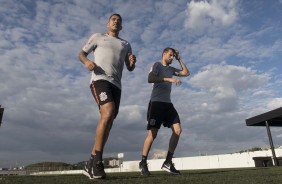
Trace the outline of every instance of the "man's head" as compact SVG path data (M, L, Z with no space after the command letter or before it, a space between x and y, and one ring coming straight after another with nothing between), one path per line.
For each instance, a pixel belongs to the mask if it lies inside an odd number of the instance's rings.
M110 31L115 31L113 32L117 31L117 32L121 30L122 28L122 16L121 18L120 14L115 13L113 14L109 17L109 19L107 25L107 26Z
M175 55L175 50L172 48L168 47L164 49L162 55L162 59L165 63L166 64L168 65L171 64L172 61Z
M110 20L113 16L115 16L119 17L119 18L121 21L122 23L122 18L120 14L114 13L109 17L109 22Z

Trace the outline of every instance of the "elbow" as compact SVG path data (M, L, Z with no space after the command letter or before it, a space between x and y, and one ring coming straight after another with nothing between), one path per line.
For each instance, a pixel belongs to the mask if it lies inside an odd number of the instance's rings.
M154 77L148 77L148 83L158 83L163 81L159 81L163 79L152 78Z
M184 72L183 75L184 76L186 77L190 75L190 72L188 71L186 72Z
M151 73L148 75L148 83L153 83L153 77Z
M85 59L87 55L82 49L79 53L78 58L81 62L83 59L84 57Z
M81 61L82 61L80 53L78 56L78 60Z
M78 60L81 60L81 52L79 52L78 56Z

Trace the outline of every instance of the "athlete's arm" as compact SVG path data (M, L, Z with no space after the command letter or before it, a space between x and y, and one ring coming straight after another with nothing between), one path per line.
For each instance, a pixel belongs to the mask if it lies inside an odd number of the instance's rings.
M177 84L175 85L179 85L181 84L181 80L180 80L177 78L165 78L159 77L156 75L151 71L148 76L148 83L154 83L169 82Z
M189 76L190 74L190 73L186 66L183 62L177 49L173 49L175 50L175 59L178 60L178 61L180 65L182 70L181 70L177 72L175 72L175 75L178 76Z
M79 59L86 67L89 71L95 70L94 69L96 66L96 64L92 61L87 58L88 53L87 53L82 50L81 50L79 54Z
M129 71L133 71L135 68L136 59L135 55L131 54L133 53L128 53L127 58L126 56L125 62L126 66Z

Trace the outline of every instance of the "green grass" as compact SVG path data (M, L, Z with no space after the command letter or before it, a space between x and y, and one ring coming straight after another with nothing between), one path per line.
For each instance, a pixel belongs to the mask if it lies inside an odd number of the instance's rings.
M268 167L266 168L258 168L236 169L224 169L202 170L197 170L181 171L182 174L178 176L173 175L163 172L152 172L152 175L149 177L142 177L139 172L125 173L107 173L107 179L103 180L90 180L83 175L70 175L48 176L0 176L0 184L89 184L93 183L102 184L270 184L282 184L282 167Z

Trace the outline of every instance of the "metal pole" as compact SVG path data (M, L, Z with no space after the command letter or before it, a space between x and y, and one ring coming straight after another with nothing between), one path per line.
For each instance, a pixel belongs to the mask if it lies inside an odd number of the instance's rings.
M270 145L273 157L274 163L275 166L279 166L279 164L275 153L274 146L271 134L269 125L268 121L265 121L265 123L268 135Z
M1 104L0 106L0 126L1 128L2 121L4 110L4 108L1 108Z

